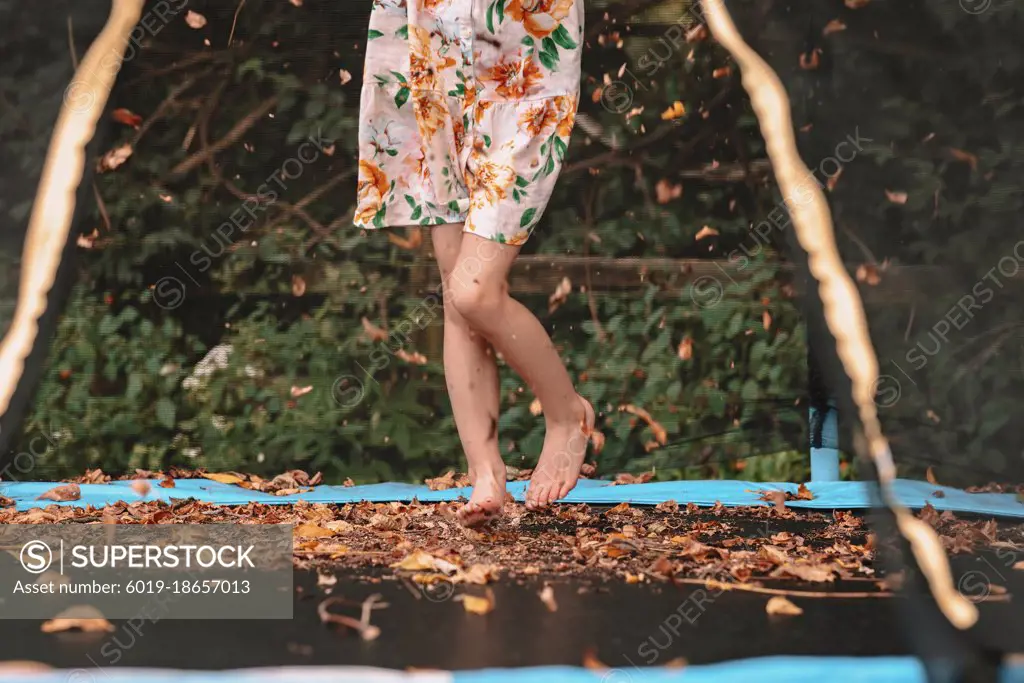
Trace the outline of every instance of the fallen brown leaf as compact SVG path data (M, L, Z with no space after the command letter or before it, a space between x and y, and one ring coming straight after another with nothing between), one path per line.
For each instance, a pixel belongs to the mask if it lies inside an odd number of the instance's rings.
M146 480L134 480L131 485L132 490L138 495L143 497L149 494L151 490L151 485Z
M335 536L335 532L315 524L306 523L296 526L293 531L293 536L301 538L322 538Z
M774 596L768 600L766 607L766 611L768 615L797 616L803 614L803 610L786 598L782 596Z
M55 633L73 630L85 632L111 632L115 630L114 626L95 607L82 605L70 607L59 614L54 618L45 622L41 626L41 631L45 633Z
M174 479L169 476L160 481L159 486L165 488L175 488L175 483Z
M804 483L799 483L798 490L796 496L796 500L813 500L814 496L812 492L806 487Z
M72 483L55 487L38 496L36 500L50 500L60 502L72 501L80 499L81 495L80 488L77 484Z
M201 477L217 482L230 485L237 485L246 482L243 478L231 473L204 473Z

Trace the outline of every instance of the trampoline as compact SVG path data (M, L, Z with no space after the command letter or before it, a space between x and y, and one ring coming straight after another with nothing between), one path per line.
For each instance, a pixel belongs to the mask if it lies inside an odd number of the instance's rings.
M550 207L511 273L509 287L541 319L581 391L595 403L601 444L576 487L550 510L526 511L523 492L544 438L542 406L499 358L501 415L494 425L509 473L503 517L477 530L459 526L454 511L469 494L442 371L441 288L428 223L368 237L351 227L357 173L356 116L371 6L406 1L250 0L54 0L47 10L0 0L0 146L7 161L0 178L0 525L290 525L294 574L289 619L100 618L83 626L36 619L0 619L0 681L233 683L324 680L495 683L515 680L626 683L823 679L850 681L1024 681L1024 617L1014 602L1024 588L1024 445L1016 426L1024 383L1020 311L1021 111L1019 42L1024 12L1011 0L914 0L897 6L875 0L588 0L578 121ZM521 49L556 63L556 38L539 37ZM488 22L502 24L510 0L477 0ZM0 573L29 569L16 547L3 548ZM554 0L514 10L558 16ZM396 106L410 95L398 79Z

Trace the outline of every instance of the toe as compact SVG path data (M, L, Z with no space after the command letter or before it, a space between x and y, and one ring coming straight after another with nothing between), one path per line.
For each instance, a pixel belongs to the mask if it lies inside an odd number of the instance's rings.
M545 506L548 504L549 486L545 484L546 485L540 485L535 496L535 505L537 509Z
M563 482L558 492L558 499L564 499L574 487L571 483L567 482Z

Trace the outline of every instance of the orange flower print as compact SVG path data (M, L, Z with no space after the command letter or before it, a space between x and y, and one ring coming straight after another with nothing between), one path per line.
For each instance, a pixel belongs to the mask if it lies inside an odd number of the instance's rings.
M507 191L516 179L517 174L513 167L498 163L486 158L482 158L478 158L476 165L475 172L467 174L467 182L469 186L471 197L471 206L478 209L495 204L507 197Z
M519 116L519 128L527 130L532 137L538 137L546 133L548 128L558 124L561 117L561 113L557 104L554 100L544 100L524 112Z
M445 106L440 102L438 97L428 94L423 95L414 95L414 109L420 135L423 140L428 143L432 140L436 133L444 127L445 120L448 116L448 112Z
M358 182L357 187L358 207L355 219L356 223L367 225L371 223L374 217L382 207L389 188L389 182L384 172L372 162L361 160L359 164Z
M507 239L506 244L513 246L518 246L524 244L528 239L530 235L529 231L524 230L517 233L511 237Z
M540 85L542 78L541 70L531 57L520 57L514 61L506 61L504 57L483 75L484 80L496 83L495 89L498 94L509 99L520 99L524 97L533 89Z
M577 108L577 96L560 96L556 98L555 105L559 112L560 117L557 128L557 134L562 137L569 137L573 130Z
M465 128L462 119L453 119L453 128L454 138L457 156L461 156L462 151L464 147L465 137Z
M539 39L543 39L558 29L562 22L569 14L573 7L574 0L512 0L505 8L505 14L514 20L522 23L526 31L531 35Z
M409 41L410 85L413 90L436 90L438 86L437 79L438 72L455 65L455 60L450 57L441 57L435 50L432 44L431 32L423 27L409 24Z
M494 101L482 100L477 103L474 119L475 118L475 123L480 124L483 120L485 112L494 105Z

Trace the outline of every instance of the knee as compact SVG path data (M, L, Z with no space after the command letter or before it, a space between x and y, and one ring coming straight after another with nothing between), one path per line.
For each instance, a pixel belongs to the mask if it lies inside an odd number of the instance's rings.
M489 284L474 278L467 282L456 279L449 280L450 286L449 296L446 297L446 304L451 306L455 311L465 319L473 323L478 323L485 320L487 316L499 310L503 301L507 295L505 283L495 284Z

